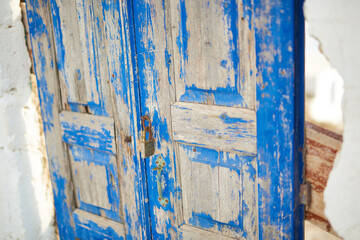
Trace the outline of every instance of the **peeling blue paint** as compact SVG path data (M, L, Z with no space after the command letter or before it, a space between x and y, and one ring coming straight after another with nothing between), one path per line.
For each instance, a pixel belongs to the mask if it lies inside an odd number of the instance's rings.
M295 47L295 43L303 44L303 15L294 13L302 10L302 1L276 1L266 2L255 0L255 31L258 75L257 92L258 105L257 116L257 135L270 137L259 137L257 142L258 150L257 160L258 164L258 175L260 182L258 187L259 211L259 239L303 239L303 208L299 203L299 190L302 173L302 165L301 154L296 150L304 144L295 139L303 139L303 98L303 59L288 50L289 44L296 50L303 53L303 49ZM280 74L279 69L293 69L285 75ZM300 22L300 28L297 35L295 34L296 22ZM300 74L300 78L295 82L295 74ZM300 68L295 68L294 62L299 64ZM296 125L297 120L300 124Z
M301 152L296 149L303 144L303 64L299 55L302 50L302 40L296 39L303 36L302 1L286 2L278 0L270 3L257 0L243 0L243 19L249 23L249 29L255 29L257 72L257 98L259 105L257 112L257 134L262 137L258 137L257 169L251 164L255 156L230 155L224 152L181 144L193 161L211 165L213 167L225 167L237 172L240 176L247 172L253 182L259 176L261 183L258 188L259 200L259 238L302 239L303 207L299 205L298 188L302 178L302 164ZM176 184L177 176L170 176L177 169L172 169L174 153L161 147L163 141L171 143L167 121L161 117L159 106L146 106L147 101L161 105L158 93L160 86L159 81L166 81L173 87L174 81L171 77L172 52L166 45L163 50L168 77L164 80L155 69L155 44L152 40L155 36L149 35L154 29L147 31L147 27L153 28L154 6L148 2L127 0L123 3L124 9L120 9L118 1L102 1L103 13L113 11L121 12L125 23L119 19L119 26L125 29L125 40L120 32L109 37L113 40L120 41L123 48L118 60L123 68L119 71L109 73L117 101L126 104L131 115L151 115L157 148L162 151L167 166L164 170L162 178L164 197L174 193L176 198L181 198L182 189ZM135 197L140 216L137 222L132 221L133 217L125 203L124 212L124 222L127 227L127 239L133 239L131 232L141 228L145 229L141 234L144 238L151 235L155 239L169 238L169 232L178 233L177 226L173 225L170 219L165 219L164 232L157 232L157 218L155 209L159 208L167 212L174 213L173 202L164 208L158 205L155 172L151 170L155 156L141 163L136 152L133 156L134 163L129 169L123 161L125 175L130 168L137 173L134 179ZM238 74L240 65L238 44L239 40L237 2L234 0L222 1L222 10L228 26L229 60L221 60L220 67L235 71L235 86L206 90L191 86L185 86L185 94L180 96L180 101L204 103L211 101L216 105L242 107L246 107L243 97L237 91L244 81ZM71 208L66 201L65 190L71 185L60 174L55 159L50 159L54 191L55 205L61 239L74 239L74 229L71 225ZM51 134L54 126L53 117L54 96L48 88L44 73L47 64L54 68L53 62L45 58L45 54L40 54L35 62L38 79L39 92L44 123L45 134ZM247 233L242 231L242 217L249 213L249 206L242 200L242 212L239 212L239 219L225 224L215 221L207 213L193 213L190 224L207 229L215 227L220 231L226 227L247 237ZM37 0L27 3L34 9L51 8L57 53L57 66L60 72L64 69L64 51L59 10L55 0L43 1L41 6ZM187 17L185 0L179 0L178 6L180 13L179 36L176 43L183 62L180 66L180 79L186 80L185 64L189 56L188 42L191 34L186 29ZM81 159L88 164L93 163L100 166L106 166L108 187L108 197L113 205L119 205L117 193L110 186L117 173L116 167L109 164L109 154L101 151L96 157ZM99 99L92 99L87 105L93 114L109 116L105 109L100 80L100 68L98 60L90 63L91 75L95 77ZM103 239L118 238L112 229L100 229L91 221L82 226L76 223L76 233L83 238L99 238ZM31 37L35 43L41 36L49 36L46 25L35 10L28 10ZM87 42L87 48L93 47L94 59L98 59L99 53L97 47L102 46L102 35L95 33L102 28L100 19L97 15L93 20L93 42ZM69 129L69 140L65 136L64 141L76 141L82 145L91 140L87 137L72 136L74 129L66 124L62 126ZM39 42L32 45L42 53L50 51L50 39L44 46ZM229 124L244 123L244 119L233 119L224 114L223 121ZM92 210L93 206L82 203L80 208L100 214L100 209ZM136 129L140 129L140 122L133 122L131 126L131 134L136 135ZM79 111L79 104L69 101L70 108L74 111ZM109 149L109 141L105 140L101 144L100 150ZM90 134L101 134L104 139L110 137L108 132ZM85 228L94 229L93 235L87 235ZM111 211L106 216L120 221ZM134 69L128 69L128 62L135 64ZM132 99L141 99L141 103L131 103ZM148 212L152 221L150 232ZM132 81L131 73L139 77ZM235 126L228 131L239 131ZM78 130L88 134L89 129ZM119 185L117 177L115 177L115 185ZM108 235L101 235L100 231L105 231ZM162 5L165 9L165 0L161 0ZM155 94L150 93L147 89L153 89ZM131 87L140 91L131 92ZM150 204L144 203L147 196ZM270 62L265 55L271 55ZM78 80L82 77L78 70ZM289 45L294 51L288 51ZM93 13L90 5L89 14ZM129 55L129 48L134 53ZM255 5L255 16L252 10ZM97 155L96 151L90 153Z
M62 138L64 142L81 146L93 148L111 153L115 153L114 148L114 142L115 140L112 133L110 131L108 126L104 123L99 125L99 131L85 126L69 123L70 122L61 121L61 125L63 132Z
M71 207L67 203L67 198L65 194L65 188L68 188L68 181L57 172L58 168L51 163L51 158L49 162L52 165L51 170L51 178L53 183L56 183L56 187L53 188L54 200L54 204L56 211L57 226L59 231L60 239L75 239L75 233L73 228L71 225L72 222L70 214L72 211Z
M90 220L86 221L81 221L78 215L74 213L74 218L76 233L76 237L83 240L93 239L110 240L116 239L121 240L125 240L124 236L119 235L115 230L109 227L105 228Z
M106 172L107 192L107 200L111 206L111 209L105 209L82 201L79 188L77 188L77 193L80 204L79 208L86 211L93 213L97 215L102 216L101 211L105 213L106 217L121 222L119 210L120 204L119 182L118 177L117 167L115 162L114 155L107 153L73 145L69 144L69 151L71 152L75 162L83 162L87 164L82 167L85 168L91 164L92 164L91 168L94 168L95 166L102 167ZM77 170L82 172L82 168ZM82 174L82 178L87 175ZM113 158L113 162L111 162L111 158ZM106 196L102 196L100 197L105 198Z
M51 68L55 68L51 59L47 59L47 57L51 51L51 40L48 30L49 26L44 22L49 20L39 14L47 13L43 9L49 9L49 2L45 0L43 1L34 0L32 1L27 1L27 11L30 34L34 60L34 67L37 78L37 82L38 88L43 122L45 137L47 138L53 134L54 122L53 116L54 96L51 90L48 88L47 79L44 78L48 75L46 70L48 63ZM62 239L75 239L75 234L72 226L71 207L69 204L73 199L67 199L65 192L69 188L69 184L65 178L60 173L57 156L49 157L50 172L53 185L54 203L58 225L59 234Z

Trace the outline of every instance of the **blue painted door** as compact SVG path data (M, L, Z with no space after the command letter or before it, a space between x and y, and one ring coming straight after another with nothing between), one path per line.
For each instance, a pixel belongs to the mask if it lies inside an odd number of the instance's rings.
M136 105L136 95L132 67L129 56L131 55L128 7L127 3L119 1L77 0L34 0L27 3L28 16L33 48L35 69L37 77L52 181L59 234L61 239L144 239L148 236L146 208L143 200L145 193L140 172L141 163L137 150L138 115Z
M299 191L302 180L303 108L303 33L302 0L277 0L271 1L249 0L127 0L123 1L115 0L34 0L27 3L30 29L52 180L59 233L61 239L303 239L303 207L299 201ZM155 142L155 155L145 158L141 149L144 144L141 116L149 115Z
M75 229L75 237L82 239L103 239L124 238L125 233L123 216L120 211L121 205L119 173L119 164L117 160L118 149L117 145L118 137L115 131L115 120L114 115L116 111L110 91L110 71L105 41L106 37L105 20L104 5L97 1L80 1L53 1L51 6L53 15L57 60L59 71L60 91L64 108L59 114L60 122L61 136L67 150L72 173L72 179L76 203L76 207L73 211L73 218Z
M213 0L178 0L164 1L141 0L133 1L136 50L141 106L141 114L150 116L156 145L155 155L145 159L151 232L153 239L303 239L303 208L299 201L299 190L302 179L303 107L303 25L301 1Z

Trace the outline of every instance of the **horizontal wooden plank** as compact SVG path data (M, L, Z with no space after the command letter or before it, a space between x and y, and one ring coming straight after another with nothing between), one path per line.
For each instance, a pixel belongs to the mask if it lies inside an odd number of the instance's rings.
M183 239L201 240L205 239L212 240L227 240L236 239L234 238L227 237L223 235L217 234L204 230L187 225L182 225L180 229Z
M342 142L342 136L309 122L306 122L305 126L306 138L306 181L310 183L312 187L311 194L311 204L306 212L306 219L326 231L336 235L324 213L325 207L323 193L326 186L329 175L334 163L337 152L340 150Z
M114 122L113 118L80 113L64 111L60 113L61 128L61 132L63 141L67 143L81 146L95 149L116 154L115 142L114 127Z
M76 233L76 237L83 240L92 239L125 239L125 229L124 224L96 215L87 212L79 209L74 210L74 218Z
M181 142L198 145L224 151L237 151L252 155L256 154L256 115L255 111L247 109L211 105L177 102L171 106L173 136L174 140Z

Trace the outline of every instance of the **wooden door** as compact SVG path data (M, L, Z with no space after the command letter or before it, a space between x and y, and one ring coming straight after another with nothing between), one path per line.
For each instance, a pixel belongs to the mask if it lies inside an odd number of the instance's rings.
M303 239L303 208L299 201L299 190L302 179L303 109L303 60L302 56L303 32L302 1L202 0L182 0L160 1L134 1L134 9L136 48L142 115L149 115L152 123L156 146L155 155L146 159L146 168L152 239Z
M27 2L30 29L43 118L53 187L57 221L61 239L140 239L147 236L147 217L143 206L144 190L141 176L138 172L141 167L137 152L137 115L132 68L128 58L130 49L128 19L128 5L119 1L75 0L61 0L45 1L39 0Z

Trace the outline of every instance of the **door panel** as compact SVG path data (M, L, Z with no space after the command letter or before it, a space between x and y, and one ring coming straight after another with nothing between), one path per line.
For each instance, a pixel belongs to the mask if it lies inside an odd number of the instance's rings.
M147 222L144 203L144 188L142 183L141 164L137 150L137 112L135 86L131 61L129 7L126 2L109 0L101 1L89 0L54 0L48 1L36 0L28 3L31 28L32 43L35 47L35 65L40 88L41 103L48 149L51 172L53 181L57 219L61 239L122 239L127 238L141 239L147 236Z
M240 3L224 1L174 1L161 4L155 1L137 2L135 6L135 26L137 45L142 114L151 116L157 145L155 156L146 159L150 210L153 237L157 239L180 238L195 239L203 235L201 229L207 231L206 236L210 238L229 237L254 239L257 234L256 188L257 170L255 157L257 153L256 114L254 109L255 95L255 76L246 73L253 71L254 63L253 32L239 38L239 32L249 31L239 27L248 28L248 24L241 22L241 17L245 15L243 9L252 9L252 5L244 6ZM166 162L161 180L157 177L153 167L160 154ZM170 199L169 205L163 206L158 200L157 181L161 181L162 195ZM246 59L246 63L240 64L240 58Z
M255 158L252 156L247 156L200 147L180 144L178 157L180 162L181 174L181 181L183 201L183 213L185 223L190 225L209 230L218 233L228 232L226 235L234 237L241 237L244 228L248 230L252 228L252 223L255 219L256 213L253 209L256 209L256 173Z
M58 65L62 99L64 104L74 111L81 111L85 106L87 112L98 115L112 116L112 109L110 99L108 60L105 44L105 23L103 20L103 15L101 2L95 1L79 1L58 0L53 3L53 14L56 19L54 23L55 37L55 41L57 45L57 56L59 60Z
M292 54L298 43L291 31L295 29L294 2L279 1L275 3L256 1L216 1L176 0L159 2L150 0L134 2L135 32L142 115L147 115L151 118L156 146L155 155L145 159L147 174L152 235L154 239L302 239L302 219L298 193L302 167L300 157L302 152L296 150L301 144L301 105L295 107L295 102L301 100L301 80L294 80L293 69L298 69L294 63L302 59ZM165 161L160 177L156 172L159 156ZM160 196L169 199L169 204L163 204ZM300 24L303 19L296 17ZM295 131L300 137L294 136Z
M67 111L60 112L61 135L64 142L67 143L68 155L72 171L72 178L76 198L77 212L86 214L79 214L74 217L76 237L81 239L96 238L95 231L85 231L83 225L84 218L89 222L93 218L100 220L101 216L110 226L116 224L111 221L123 222L123 216L120 211L121 207L119 176L119 168L117 162L117 157L115 130L115 122L113 117L107 117L113 115L113 105L111 101L109 67L105 43L105 23L103 19L103 7L101 2L95 1L57 1L61 25L54 30L65 34L65 38L56 38L57 47L57 53L64 56L66 60L60 79L62 83L60 90L63 96L67 96L63 103ZM73 92L77 92L78 100L72 97ZM106 234L106 228L99 234ZM72 32L75 28L77 32ZM83 64L78 65L78 61ZM72 66L77 66L75 70ZM96 220L93 225L97 225Z
M244 11L252 12L253 6L250 0L241 2L233 1L210 1L206 0L196 1L178 1L171 1L171 11L173 44L178 47L174 49L174 58L178 61L175 65L176 98L178 101L203 103L230 106L246 107L254 110L255 104L255 77L254 32L250 30L244 18ZM247 17L253 17L249 14Z

